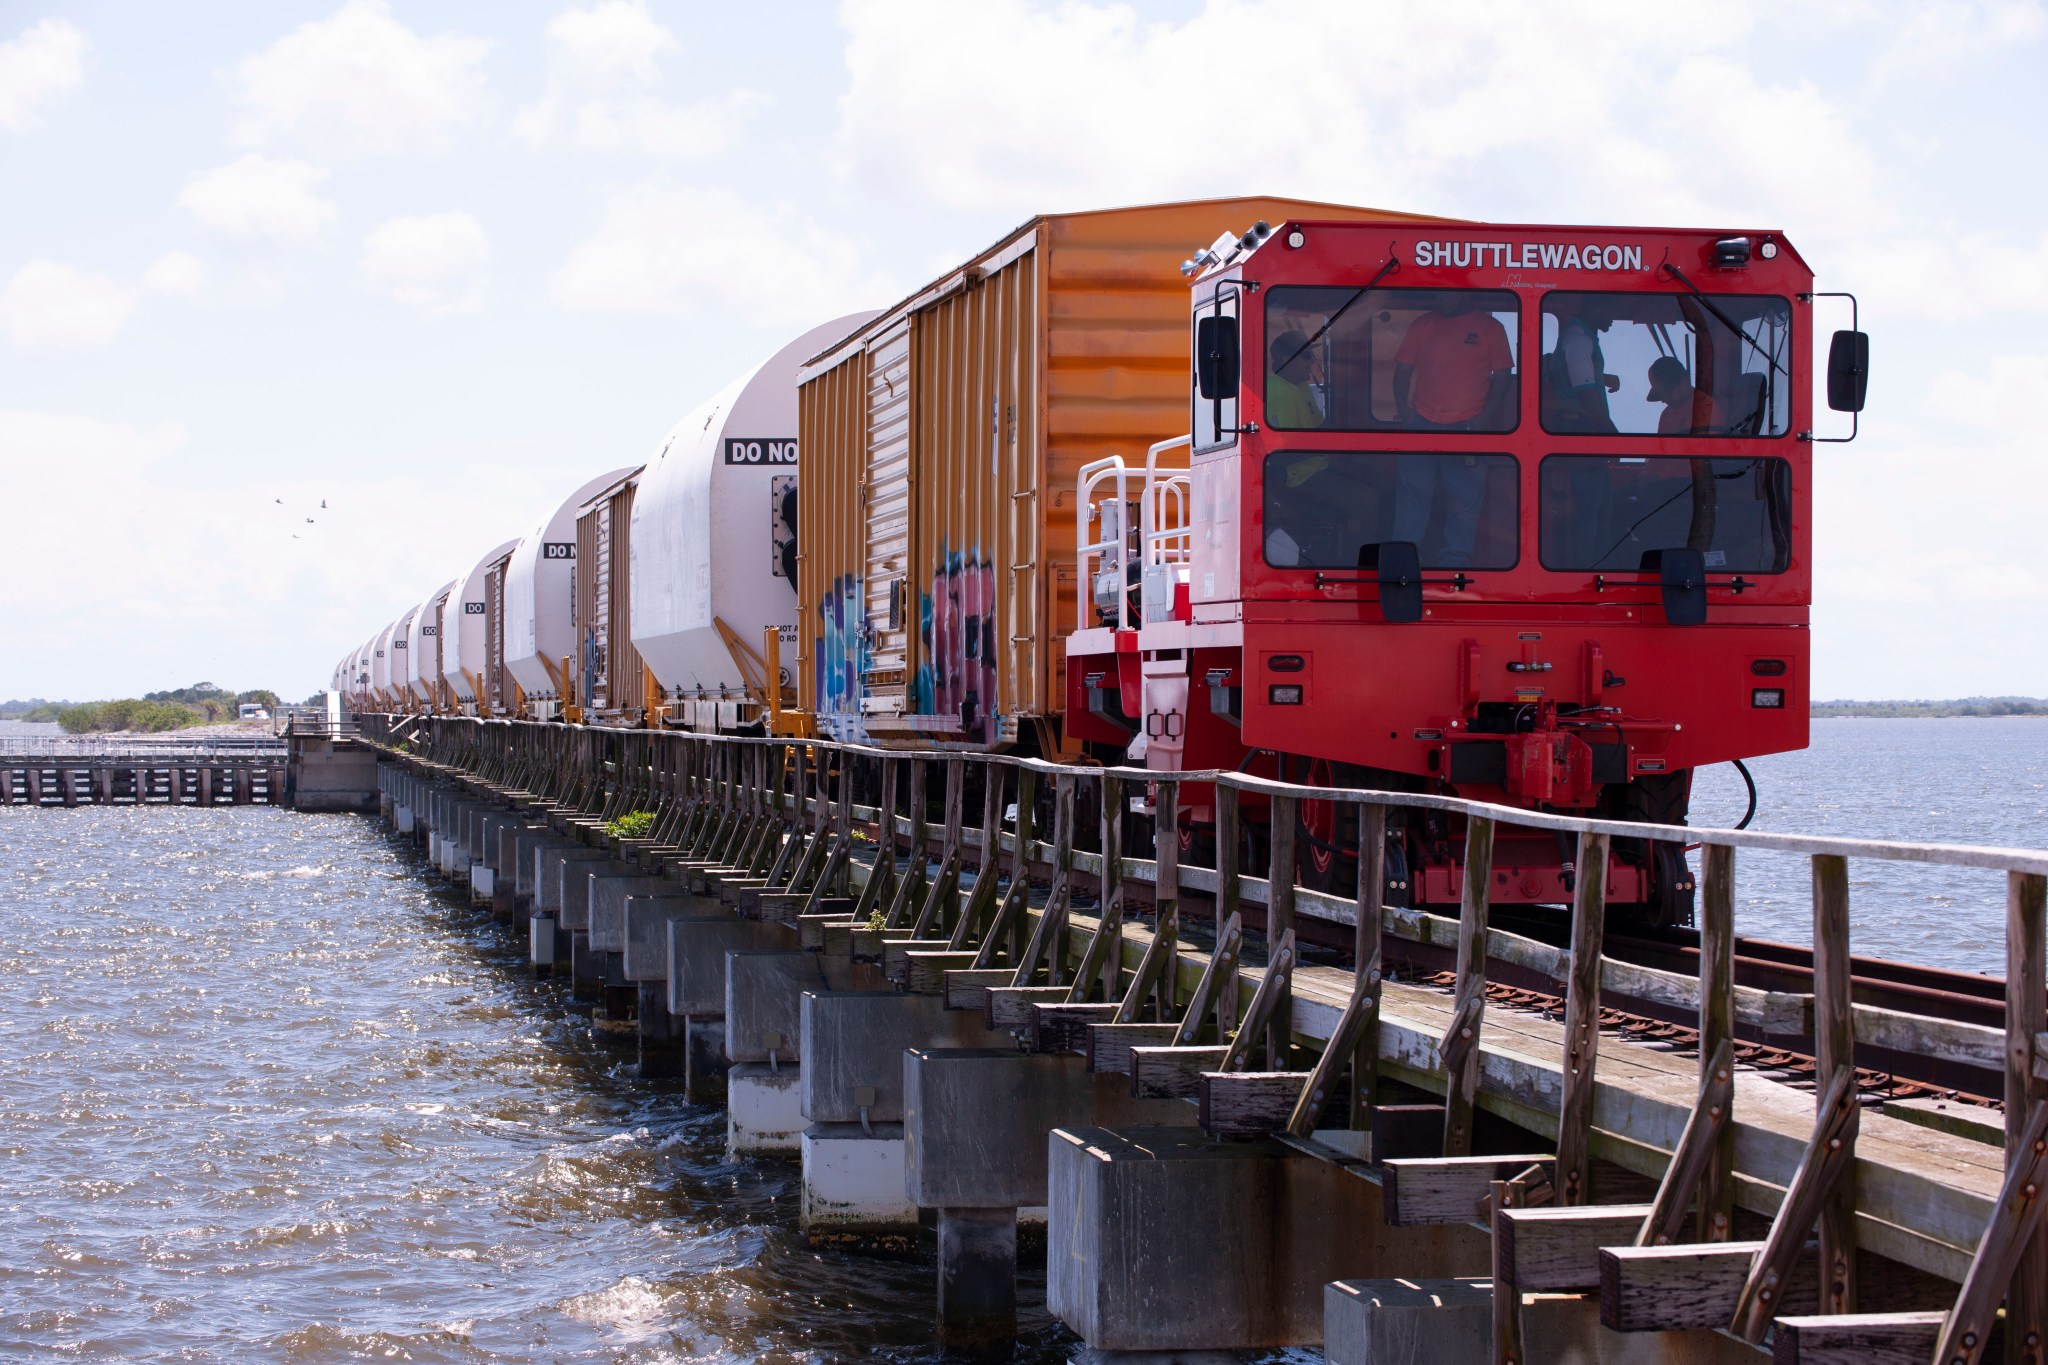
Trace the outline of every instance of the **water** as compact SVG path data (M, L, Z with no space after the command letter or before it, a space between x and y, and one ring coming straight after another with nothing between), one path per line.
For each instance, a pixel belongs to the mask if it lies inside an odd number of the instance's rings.
M418 864L364 820L269 810L0 809L0 1294L0 1359L343 1362L920 1360L932 1357L930 1264L811 1253L795 1229L795 1164L725 1159L722 1115L638 1077L565 1009L559 989L525 980L508 938L487 919L433 890ZM1027 1307L1018 1361L1065 1360L1073 1338ZM1043 1304L1042 1274L1026 1267L1025 1304Z
M2034 848L2048 847L2048 718L2025 717L1963 718L1843 718L1814 720L1809 750L1757 759L1748 764L1760 790L1754 829L1867 838ZM1864 955L2004 975L2005 878L2002 873L1850 859L1852 951ZM1744 851L1736 859L1736 928L1743 935L1811 944L1810 873L1806 858ZM1691 809L1694 824L1728 826L1741 819L1747 797L1733 767L1722 764L1699 773Z
M795 1229L795 1165L724 1158L722 1115L639 1078L570 1012L558 987L524 980L516 945L489 920L434 889L418 861L358 817L309 817L265 809L0 808L0 1296L0 1360L340 1362L932 1360L930 1264L811 1253ZM1811 751L1758 760L1759 828L1995 844L2048 844L2048 719L1817 721ZM1851 862L1857 950L1992 972L2002 968L2003 883L1996 874ZM1809 936L1803 859L1740 855L1738 929L1801 943ZM1042 1312L1042 1272L1026 1264L1019 1362L1064 1361L1075 1341ZM1726 768L1702 774L1693 808L1701 823L1733 823L1744 804L1739 780Z

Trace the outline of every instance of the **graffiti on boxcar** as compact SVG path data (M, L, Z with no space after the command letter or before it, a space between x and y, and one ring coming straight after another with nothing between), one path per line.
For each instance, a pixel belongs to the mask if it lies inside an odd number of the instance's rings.
M930 588L920 597L920 632L922 658L916 676L916 713L960 717L963 738L990 744L996 735L992 717L998 708L994 642L995 574L991 562L977 551L947 551L942 545L940 562Z
M815 693L818 713L858 714L861 680L867 664L867 650L861 602L862 580L859 575L844 574L829 585L820 602L818 632L814 640L813 656L816 662Z

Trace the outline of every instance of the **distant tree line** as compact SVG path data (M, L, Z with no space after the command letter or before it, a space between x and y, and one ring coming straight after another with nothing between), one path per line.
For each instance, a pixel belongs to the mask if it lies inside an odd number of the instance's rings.
M256 702L274 711L281 704L276 693L265 688L237 692L203 681L183 688L147 693L142 697L80 703L48 702L41 698L0 703L0 717L24 721L55 722L72 734L120 731L156 732L236 720L240 705Z
M1829 701L1814 702L1810 708L1813 717L1959 717L2048 716L2048 699L2004 696L2000 697L1975 697L1951 700Z

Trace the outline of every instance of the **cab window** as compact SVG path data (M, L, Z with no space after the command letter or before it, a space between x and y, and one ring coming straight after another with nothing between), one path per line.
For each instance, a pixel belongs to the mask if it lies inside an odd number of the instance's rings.
M1512 292L1285 285L1271 290L1265 303L1265 417L1267 426L1280 430L1503 432L1513 430L1518 420L1517 374L1519 303Z
M1790 307L1784 299L1770 296L1560 292L1546 295L1542 309L1541 424L1549 432L1704 438L1784 437L1790 425Z
M1501 454L1398 453L1318 450L1274 452L1265 458L1262 531L1265 562L1276 568L1354 569L1376 563L1378 545L1402 541L1415 544L1424 567L1506 569L1517 562L1518 467L1514 457Z
M1792 484L1789 463L1783 459L1744 457L1707 458L1558 455L1543 460L1539 483L1540 561L1553 571L1647 572L1659 569L1662 549L1689 548L1701 551L1709 573L1781 573L1789 566L1791 550Z

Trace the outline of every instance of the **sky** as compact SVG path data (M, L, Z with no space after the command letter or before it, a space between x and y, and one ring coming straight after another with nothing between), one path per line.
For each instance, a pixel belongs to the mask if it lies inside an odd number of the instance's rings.
M1124 4L878 0L745 6L608 0L571 5L470 1L0 3L0 697L110 697L204 681L307 695L352 647L603 470L648 459L675 420L788 339L835 314L886 305L1037 212L1265 192L1494 221L1780 228L1830 289L1857 293L1874 360L1859 440L1817 449L1813 694L1832 699L2048 693L2048 445L2037 426L2048 391L2048 11L2030 0L1900 5L1872 0L1721 0L1700 4L1218 0Z

